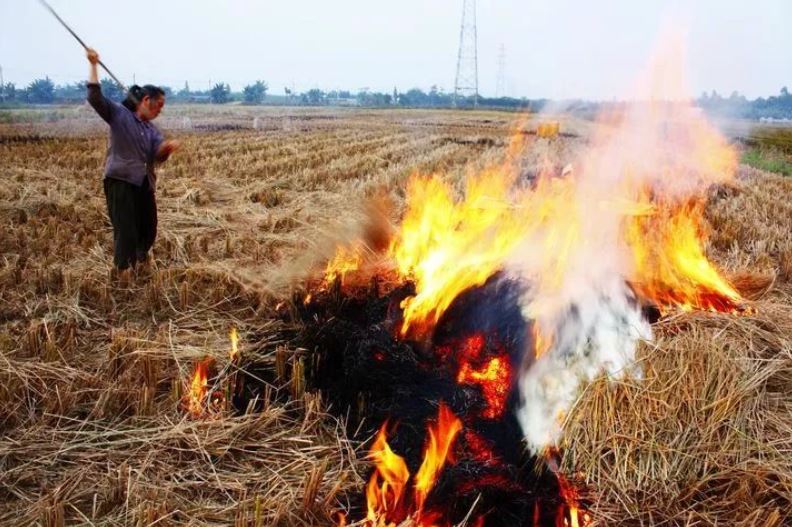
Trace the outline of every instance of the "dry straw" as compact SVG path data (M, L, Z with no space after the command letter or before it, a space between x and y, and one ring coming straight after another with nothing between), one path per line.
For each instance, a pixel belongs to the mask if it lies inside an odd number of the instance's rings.
M178 131L185 146L159 174L160 231L151 268L122 280L110 272L109 230L100 180L105 131L95 116L78 112L55 113L47 123L0 125L0 219L4 226L0 240L0 510L1 525L236 525L325 525L361 491L363 469L341 426L323 413L321 400L305 390L303 355L274 338L280 327L273 308L294 277L325 259L335 242L358 234L353 220L363 215L354 205L387 189L397 207L403 182L413 171L446 171L459 178L466 162L498 155L508 138L510 115L475 112L346 112L241 108L169 109L163 117L163 128L179 128L188 116L194 131ZM594 493L593 512L603 525L789 525L792 502L792 328L790 322L792 291L792 204L778 197L792 194L790 180L746 170L740 190L713 197L708 213L713 224L712 255L754 302L755 314L741 317L701 314L674 316L656 327L657 340L641 349L644 378L612 385L599 380L583 393L567 422L565 466L570 475L578 474ZM291 402L265 397L258 412L233 416L226 408L212 420L186 418L179 402L196 360L211 355L222 370L230 373L228 329L239 327L242 354L272 366L279 388ZM555 146L563 159L579 145L569 137ZM287 122L288 127L253 130L253 113L267 124Z

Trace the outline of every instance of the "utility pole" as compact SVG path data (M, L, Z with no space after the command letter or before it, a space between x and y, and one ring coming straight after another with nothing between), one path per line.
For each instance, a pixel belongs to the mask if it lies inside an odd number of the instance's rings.
M499 49L498 64L498 70L496 86L496 97L501 98L506 96L505 54L505 48L503 44L501 44Z
M473 105L477 107L478 97L477 43L476 12L476 5L475 0L463 0L463 6L455 84L454 93L454 106L458 106L459 97L473 97Z

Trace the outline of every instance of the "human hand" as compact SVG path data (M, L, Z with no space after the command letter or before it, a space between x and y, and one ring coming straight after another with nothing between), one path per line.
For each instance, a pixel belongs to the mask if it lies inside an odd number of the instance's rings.
M92 48L87 48L86 51L86 56L88 60L92 65L96 65L99 61L99 56L97 52Z
M180 148L180 142L175 140L165 140L160 146L156 154L156 162L163 162L168 159L171 154Z
M160 148L160 152L165 155L169 155L177 150L181 147L181 143L176 140L165 140Z

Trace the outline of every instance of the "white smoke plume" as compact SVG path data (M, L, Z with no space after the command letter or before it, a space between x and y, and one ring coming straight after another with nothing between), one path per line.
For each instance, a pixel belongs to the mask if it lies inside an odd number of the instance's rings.
M716 131L692 105L685 91L681 46L677 39L666 40L631 96L631 103L617 106L614 113L603 116L588 147L579 156L569 177L536 190L540 197L535 204L548 207L546 215L511 260L510 270L536 286L525 298L524 315L534 323L535 337L518 384L522 402L518 417L530 449L537 452L557 443L562 423L584 385L602 373L612 378L638 373L633 366L636 347L640 339L651 339L651 328L642 315L639 300L629 284L636 275L636 261L625 241L625 222L632 216L653 214L653 203L679 203L701 196L710 184L728 181L734 174L734 155Z

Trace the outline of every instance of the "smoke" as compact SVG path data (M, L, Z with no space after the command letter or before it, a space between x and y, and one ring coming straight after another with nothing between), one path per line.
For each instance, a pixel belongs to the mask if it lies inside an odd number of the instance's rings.
M574 403L581 385L589 383L599 375L604 374L611 378L620 378L629 374L639 375L640 371L634 367L634 354L638 341L651 339L651 328L643 317L636 298L621 278L615 276L605 283L590 286L579 292L575 301L564 306L554 317L551 333L556 336L549 350L534 361L517 383L524 403L517 414L529 448L536 453L557 442L564 417Z
M573 162L574 170L567 178L540 180L527 206L543 207L539 220L509 263L509 270L535 286L523 299L524 316L533 321L535 338L528 350L518 385L522 402L517 414L529 447L538 452L558 441L562 423L582 387L602 373L611 378L639 372L633 366L638 341L651 338L651 328L642 315L639 300L630 285L644 277L624 233L634 217L664 218L658 211L702 199L709 185L731 181L737 163L733 151L686 96L683 47L677 35L666 36L631 94L630 102L611 108L600 116L592 139ZM653 257L665 248L649 247L645 253ZM647 263L662 269L663 261L651 261ZM658 219L652 226L667 228Z

